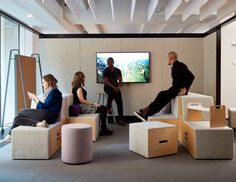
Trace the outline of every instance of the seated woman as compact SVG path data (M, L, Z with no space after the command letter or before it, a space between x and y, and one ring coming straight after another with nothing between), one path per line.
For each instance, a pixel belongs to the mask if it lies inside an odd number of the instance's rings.
M22 109L15 118L12 126L9 133L4 139L0 141L0 143L7 143L11 142L11 130L19 126L26 126L43 127L47 127L48 124L52 124L56 122L59 113L61 109L62 101L62 93L58 90L57 85L57 80L52 74L48 74L44 76L42 80L42 84L44 92L43 97L41 102L36 95L32 93L28 92L28 95L30 99L35 101L37 104L36 109Z
M100 135L112 135L113 133L112 131L108 130L106 125L107 109L106 107L98 104L91 101L87 100L87 91L83 88L85 84L85 77L83 73L84 72L79 71L74 74L74 77L72 83L73 102L75 104L80 104L80 112L85 114L92 113L100 113L101 127Z

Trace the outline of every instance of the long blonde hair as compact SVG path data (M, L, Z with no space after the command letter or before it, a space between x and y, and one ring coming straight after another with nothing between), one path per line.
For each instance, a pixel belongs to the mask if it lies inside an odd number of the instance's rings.
M74 76L72 83L72 88L75 88L84 86L85 78L85 76L83 72L79 71L75 73Z

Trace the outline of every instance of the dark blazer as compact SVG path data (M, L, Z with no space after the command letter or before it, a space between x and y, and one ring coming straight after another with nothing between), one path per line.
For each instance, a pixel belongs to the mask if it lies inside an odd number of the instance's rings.
M188 91L192 83L195 78L193 74L188 68L185 64L177 60L173 63L171 75L173 80L172 82L172 86L179 89L185 87L187 90Z

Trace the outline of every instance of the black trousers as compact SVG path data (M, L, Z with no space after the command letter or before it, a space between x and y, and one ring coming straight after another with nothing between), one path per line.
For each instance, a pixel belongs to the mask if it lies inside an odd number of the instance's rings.
M10 130L9 135L11 135L11 130L19 126L35 126L37 123L42 121L43 120L47 120L45 121L49 124L54 124L57 118L57 114L53 113L50 113L43 110L35 109L23 109L19 111L18 116L15 117L14 120L13 124Z
M120 91L117 93L113 91L114 92L109 91L108 93L105 89L105 93L106 92L108 96L107 103L107 107L109 110L112 106L112 103L113 99L114 99L117 105L118 113L119 117L122 118L123 118L123 104L121 91Z
M147 116L151 116L155 114L161 110L167 103L168 105L168 102L172 99L177 96L180 91L180 88L172 87L171 87L167 90L166 90L159 92L157 96L153 102L148 106L149 108L148 113L147 111Z
M106 107L102 105L99 107L97 107L96 113L100 113L101 128L101 130L106 130L107 128L106 122L107 114L107 107Z

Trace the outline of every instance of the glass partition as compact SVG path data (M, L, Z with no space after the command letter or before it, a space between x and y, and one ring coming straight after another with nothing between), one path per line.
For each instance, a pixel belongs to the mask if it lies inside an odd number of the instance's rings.
M16 88L15 79L15 63L14 59L10 59L9 56L11 48L12 49L19 49L19 25L5 18L1 17L1 112L3 115L3 110L5 94L6 88L7 76L9 61L11 61L10 65L9 74L8 85L7 89L6 102L5 113L4 122L5 126L10 125L12 122L16 114L16 91L15 86ZM14 58L14 55L11 57Z

